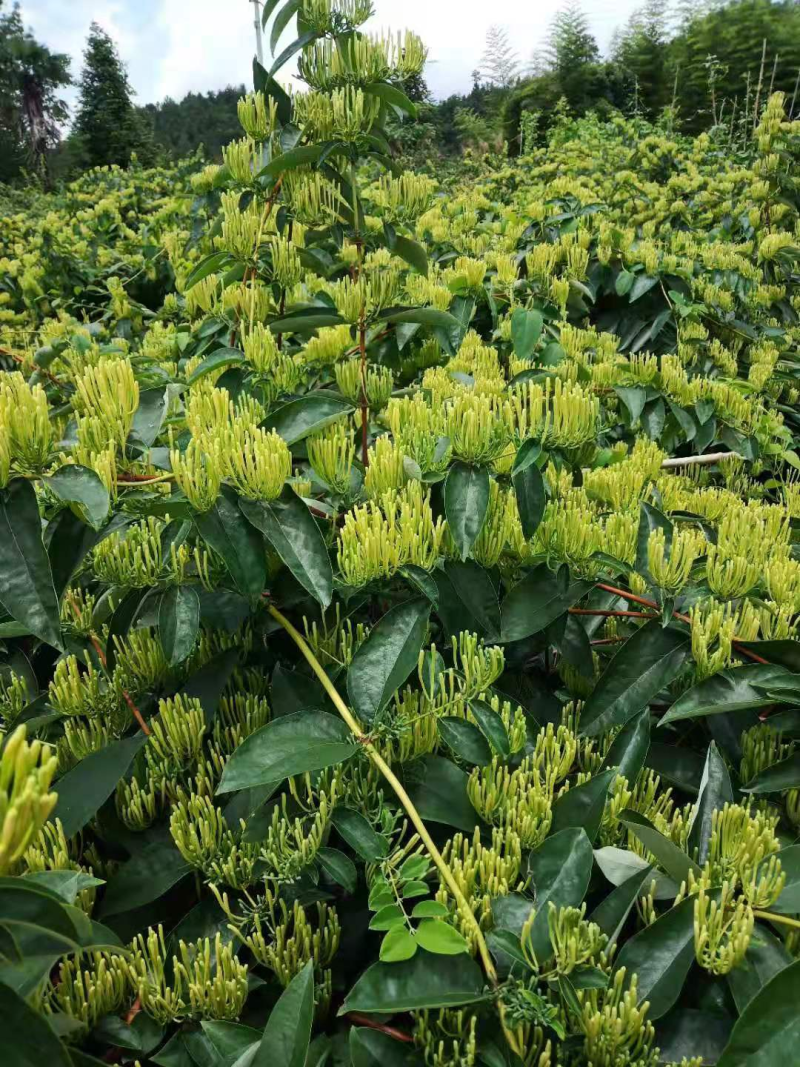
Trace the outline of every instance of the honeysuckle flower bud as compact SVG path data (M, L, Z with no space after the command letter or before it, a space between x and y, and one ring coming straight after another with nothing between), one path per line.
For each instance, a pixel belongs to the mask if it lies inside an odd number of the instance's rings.
M96 576L105 583L128 588L143 588L156 585L161 577L164 564L161 539L166 523L151 516L103 539L92 553L92 563Z
M173 474L177 485L195 509L200 512L209 511L214 505L219 495L223 476L223 470L218 448L213 448L208 438L192 438L184 452L174 448L170 451L170 461Z
M677 594L688 582L694 563L705 551L708 543L702 531L698 529L679 527L674 530L668 558L665 531L661 528L651 531L647 544L647 557L649 570L655 585L671 595Z
M79 1032L85 1033L92 1029L103 1016L118 1012L131 994L128 972L122 957L105 952L94 952L86 956L67 959L61 962L56 980L50 989L44 1004L46 1011L62 1013L80 1025Z
M276 430L268 431L258 428L250 430L237 423L220 434L220 454L223 460L225 476L231 481L239 494L253 500L272 500L279 496L286 481L292 474L292 458L288 446Z
M380 499L385 492L401 489L405 484L408 478L405 467L405 456L397 444L390 439L389 434L378 437L368 453L369 462L365 474L364 487L367 494L372 500Z
M219 241L222 247L239 260L248 264L254 261L257 251L257 244L262 228L262 211L254 198L245 209L240 209L240 194L236 192L226 192L221 195L222 219L222 232ZM248 182L250 178L248 170Z
M128 781L123 779L118 783L115 795L115 803L118 816L127 827L135 832L142 832L150 827L160 815L166 804L166 791L164 783L148 776L144 786L135 777Z
M584 1035L584 1051L587 1061L595 1067L618 1067L622 1063L634 1064L652 1062L650 1054L655 1036L655 1028L646 1018L649 1004L646 1000L639 1005L636 975L631 975L626 983L626 970L623 966L614 972L609 987L602 991L578 991L577 995L583 1010L581 1025Z
M163 777L168 768L173 773L197 762L200 756L206 727L204 714L199 700L178 694L174 697L159 700L159 713L150 721L151 732L145 754L151 769L158 771L159 777Z
M102 358L95 366L91 366L75 381L76 391L73 404L79 415L89 417L104 426L104 433L97 442L99 451L112 440L123 452L132 426L134 416L139 404L139 386L135 379L132 365L125 359Z
M421 1051L424 1062L429 1067L448 1067L452 1064L474 1067L478 1056L477 1029L478 1019L476 1014L468 1009L441 1009L434 1011L425 1010L414 1013L415 1019L414 1041Z
M276 100L272 96L266 97L259 91L240 98L237 104L237 113L240 124L247 136L255 141L262 142L267 141L277 127L278 120L277 115L278 108Z
M7 739L0 758L0 875L4 876L12 873L28 846L40 831L56 804L58 794L48 791L56 770L57 759L40 741L26 742L26 726L19 726Z
M458 885L483 929L491 924L491 899L513 892L519 888L522 848L519 836L509 828L493 827L490 846L483 844L478 829L471 838L461 833L455 834L444 847L443 855ZM457 912L453 922L471 946L475 946L475 929L468 916L462 916ZM448 886L441 882L435 898L449 907L454 905Z
M384 408L390 397L394 386L393 374L388 367L372 365L368 367L365 380L362 379L361 366L357 358L348 361L337 363L335 367L335 377L340 391L352 401L358 403L365 388L368 404L373 410Z
M346 495L351 489L351 474L355 452L354 436L352 429L339 422L326 431L308 438L307 449L309 461L316 474L336 495Z
M524 848L535 848L543 841L549 831L552 821L552 793L543 781L530 759L525 759L515 771L494 758L491 764L474 769L469 778L467 790L470 801L482 819L490 824L513 831L517 834Z
M42 385L28 386L21 373L4 373L0 379L0 488L8 483L10 465L14 463L23 473L38 474L46 465L50 457L53 435L50 421L47 397Z
M724 882L721 888L719 900L709 894L705 887L701 886L695 898L694 909L694 935L695 955L698 962L705 970L717 975L725 975L742 962L748 949L755 922L752 909L742 898L736 898L729 883Z

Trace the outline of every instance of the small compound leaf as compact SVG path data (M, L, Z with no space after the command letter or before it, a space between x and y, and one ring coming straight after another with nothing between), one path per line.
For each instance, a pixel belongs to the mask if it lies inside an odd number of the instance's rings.
M416 937L421 947L431 953L439 955L457 955L469 952L469 946L462 934L447 922L436 918L429 918L423 920L416 929Z

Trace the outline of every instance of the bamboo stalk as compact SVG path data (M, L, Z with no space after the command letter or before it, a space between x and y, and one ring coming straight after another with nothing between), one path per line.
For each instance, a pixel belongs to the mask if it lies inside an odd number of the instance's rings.
M709 465L731 459L742 458L737 452L718 452L698 456L669 458L664 460L661 465L662 469L670 469L693 466L702 466Z

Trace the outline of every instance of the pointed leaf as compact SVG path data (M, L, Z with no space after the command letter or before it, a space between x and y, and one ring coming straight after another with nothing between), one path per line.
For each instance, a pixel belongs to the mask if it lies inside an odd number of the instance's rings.
M549 837L529 855L528 872L532 879L535 896L536 915L531 934L531 945L538 958L545 959L550 948L550 937L548 925L548 905L551 901L557 906L580 906L587 892L592 869L593 855L590 841L583 829L574 827L565 829Z
M52 475L42 480L58 498L65 503L75 505L80 513L90 525L97 529L106 521L110 506L110 495L106 487L94 470L76 464L68 465L61 468Z
M168 663L173 666L184 662L193 650L199 629L200 619L200 601L196 589L191 586L171 586L162 596L159 603L158 622L160 640Z
M796 1010L800 993L800 960L773 976L751 1000L734 1027L729 1041L716 1067L773 1067L794 1062L800 1040L800 1013Z
M623 945L616 962L616 970L625 967L628 979L634 974L638 976L637 1003L650 1002L649 1018L654 1021L662 1017L676 1002L694 960L694 898L690 897L659 917L655 922L638 933Z
M238 497L229 488L224 488L214 507L209 511L195 516L195 522L202 537L223 559L238 590L244 595L254 600L263 591L266 580L266 555L262 536L246 518L240 509Z
M417 666L419 655L426 635L431 607L428 601L415 600L397 606L385 614L356 652L347 674L347 689L353 709L359 718L368 722L384 707Z
M394 1014L398 1012L459 1006L477 1002L483 998L483 974L473 959L456 956L435 956L425 953L417 953L413 959L395 964L376 963L370 966L351 989L339 1011L339 1016L353 1011Z
M529 540L533 537L540 524L544 514L546 503L546 492L544 480L541 470L535 463L531 463L519 469L512 472L512 480L516 496L521 525L525 538Z
M270 1014L259 1046L251 1063L251 1067L305 1067L314 1016L314 965L310 960L283 992Z
M590 582L576 581L569 583L566 590L556 574L543 564L531 571L516 585L508 593L501 605L502 629L501 641L506 642L521 640L540 632L562 615L581 598L592 586Z
M82 829L114 791L118 783L127 773L135 757L147 740L146 734L140 732L130 738L112 742L101 749L88 755L57 781L58 800L51 818L61 820L66 837L72 837Z
M5 609L12 618L41 640L57 648L61 647L60 613L49 560L42 539L42 528L36 494L32 484L24 479L13 479L5 490L0 490L0 600Z

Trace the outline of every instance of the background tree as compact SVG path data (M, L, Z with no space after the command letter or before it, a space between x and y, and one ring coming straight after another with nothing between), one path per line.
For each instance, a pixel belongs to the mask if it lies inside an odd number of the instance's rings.
M509 41L507 32L503 27L496 25L491 25L487 31L484 51L480 63L479 72L482 80L491 85L501 88L506 89L512 86L519 77L519 57Z
M0 181L9 181L17 176L23 167L39 170L46 168L46 154L60 139L60 126L68 117L67 105L58 95L58 90L71 84L69 56L52 52L36 40L23 24L18 4L4 11L4 1L0 0Z
M548 68L556 74L563 93L573 107L583 110L591 100L587 68L598 62L600 54L598 45L590 30L587 17L576 0L571 1L554 16L548 36L544 57Z
M96 23L92 23L84 56L84 66L80 81L80 101L74 132L79 139L81 154L87 166L115 164L127 166L134 151L147 162L152 155L152 137L143 112L137 110L132 103L132 92L125 69L111 37Z
M669 0L646 0L642 7L635 11L613 48L613 58L630 77L636 97L637 106L646 114L653 116L664 106L670 102L672 91L668 68L668 22Z

